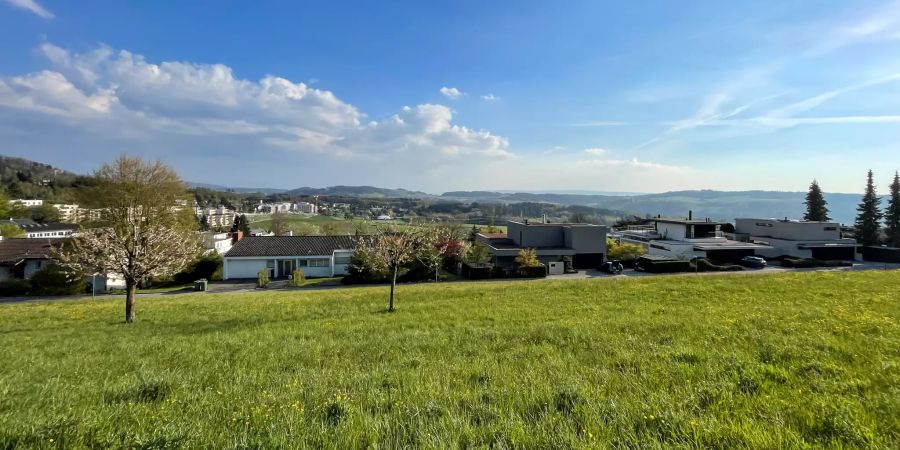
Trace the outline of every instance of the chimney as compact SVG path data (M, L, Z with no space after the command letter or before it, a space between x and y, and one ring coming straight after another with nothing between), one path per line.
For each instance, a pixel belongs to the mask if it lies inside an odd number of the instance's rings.
M692 220L692 210L689 210L688 220Z
M243 232L241 231L237 231L232 234L232 242L235 243L239 241L243 238Z
M546 224L547 222L547 218L546 214L543 214L542 217L542 223Z

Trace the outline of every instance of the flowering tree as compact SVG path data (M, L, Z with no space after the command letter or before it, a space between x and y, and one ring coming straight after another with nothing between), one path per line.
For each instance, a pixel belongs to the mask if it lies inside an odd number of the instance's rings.
M433 272L435 277L435 281L438 282L440 267L449 259L461 259L468 251L468 242L463 241L457 228L441 226L428 226L423 228L419 236L419 245L416 254L416 258Z
M414 259L417 251L422 244L422 237L420 231L410 225L401 227L378 228L372 235L361 237L356 251L366 256L374 271L387 273L390 280L390 293L388 311L393 313L394 309L395 290L397 277L400 267Z
M190 263L199 253L199 245L194 231L195 223L192 210L177 207L187 199L186 188L174 170L159 161L147 162L138 157L122 155L114 162L102 165L95 173L96 185L88 189L83 203L99 208L101 212L97 227L81 230L70 245L61 250L59 258L66 267L85 273L98 273L117 275L125 279L126 289L125 319L128 324L134 321L134 299L137 286L143 281L153 277L167 276L178 272Z

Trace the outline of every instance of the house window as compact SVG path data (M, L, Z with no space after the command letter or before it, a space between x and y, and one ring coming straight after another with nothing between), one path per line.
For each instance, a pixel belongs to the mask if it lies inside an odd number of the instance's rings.
M837 229L837 227L830 226L828 227L824 227L824 230L827 231L836 231Z
M347 255L349 256L335 256L335 264L350 264L351 260L351 256Z
M309 266L310 267L329 267L330 265L330 261L331 260L322 258L323 259L312 259L308 260Z
M307 267L308 265L308 260L304 259L301 259L297 261L297 266L300 267Z

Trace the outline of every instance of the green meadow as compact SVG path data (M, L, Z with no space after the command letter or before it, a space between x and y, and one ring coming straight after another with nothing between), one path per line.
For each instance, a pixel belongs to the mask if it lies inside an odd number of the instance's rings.
M137 323L124 325L122 300L66 301L0 305L0 448L853 448L900 448L900 272L802 273L779 275L450 283L399 286L396 313L385 313L387 287L142 297L137 300Z

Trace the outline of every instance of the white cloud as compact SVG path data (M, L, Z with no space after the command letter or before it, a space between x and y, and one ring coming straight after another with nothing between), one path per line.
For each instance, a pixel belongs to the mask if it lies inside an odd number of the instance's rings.
M449 87L443 86L445 87L440 88L439 92L446 97L450 99L455 100L465 94L458 89L454 87Z
M609 153L609 150L602 148L595 147L593 148L587 148L583 150L584 153L590 156L599 157L599 156L603 156Z
M481 98L482 99L486 101L496 101L500 100L500 97L494 95L494 94L488 93L490 94L482 95Z
M55 17L54 14L49 11L43 7L34 0L6 0L7 3L16 7L24 9L29 11L45 19L51 19Z
M102 47L85 53L73 53L47 43L40 47L50 66L47 70L13 76L0 76L0 121L25 132L29 148L35 148L33 142L79 141L79 147L105 156L84 156L94 161L124 150L147 148L177 160L202 151L213 162L218 154L245 157L246 165L267 164L272 173L325 177L330 173L368 175L370 183L404 174L420 176L425 168L475 164L482 160L515 158L505 137L456 124L451 108L433 103L403 108L393 116L374 120L328 91L273 75L254 81L236 78L230 66L172 61L152 63L139 54ZM367 163L341 167L342 162L356 159ZM289 160L299 165L271 164ZM13 139L0 130L0 139ZM239 165L232 168L239 173L244 168Z

